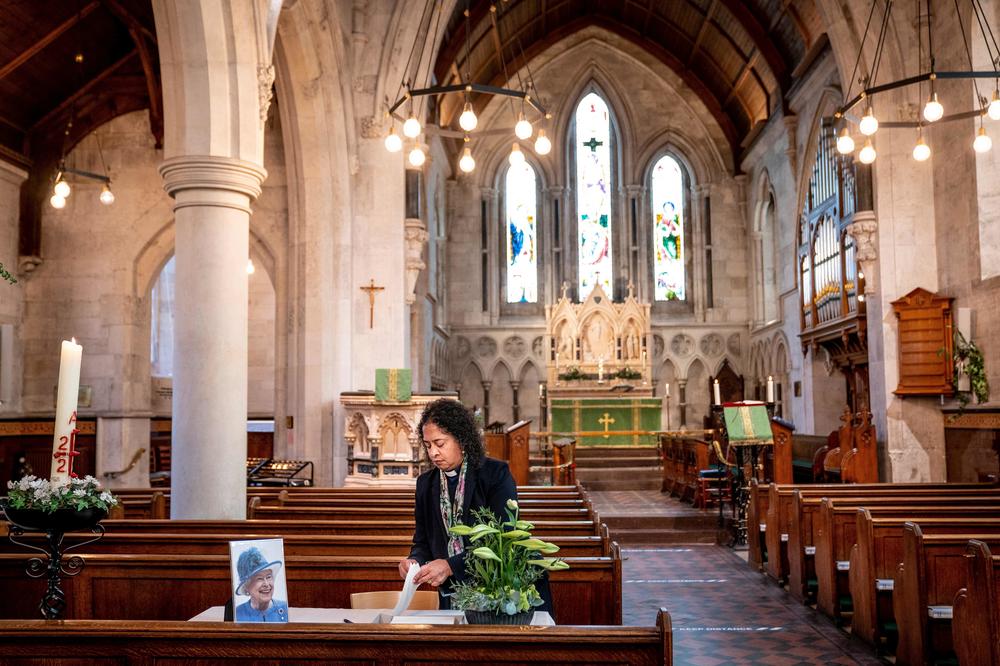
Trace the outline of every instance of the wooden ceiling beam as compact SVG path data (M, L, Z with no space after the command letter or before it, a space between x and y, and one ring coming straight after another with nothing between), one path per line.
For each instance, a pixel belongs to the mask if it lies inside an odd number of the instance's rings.
M67 98L32 125L29 131L33 132L64 112L72 106L79 99L90 92L118 70L121 66L137 55L137 49L134 49L90 80L81 88Z
M111 13L117 18L131 31L133 30L152 42L155 45L157 41L156 35L149 29L124 6L117 0L102 0Z
M687 66L691 66L699 50L706 33L712 17L718 5L718 0L712 0L704 16L687 60Z
M727 10L746 31L756 49L762 56L782 91L786 90L789 83L788 66L784 59L778 51L768 32L750 9L744 4L743 0L721 0Z
M39 53L56 39L100 6L99 0L94 0L82 8L70 18L57 26L43 37L0 68L0 79L4 78L23 64Z
M753 68L760 56L759 51L754 51L741 69L739 74L732 85L729 93L722 103L723 108L735 98L744 110L752 125L755 119L752 112L742 97L738 94L738 89L752 72ZM768 91L764 90L765 97Z

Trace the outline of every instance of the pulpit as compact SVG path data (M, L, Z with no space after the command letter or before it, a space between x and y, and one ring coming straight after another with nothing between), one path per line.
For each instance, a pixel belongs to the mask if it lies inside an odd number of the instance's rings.
M484 435L486 452L489 457L507 461L512 475L517 485L528 485L529 457L530 421L523 420L497 432L489 432Z

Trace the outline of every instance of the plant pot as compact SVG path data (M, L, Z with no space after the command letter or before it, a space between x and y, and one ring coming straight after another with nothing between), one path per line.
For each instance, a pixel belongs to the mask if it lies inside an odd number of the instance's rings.
M534 610L529 610L511 615L492 611L487 611L465 610L465 614L468 624L477 624L482 625L486 624L501 625L526 625L530 624L534 614Z
M55 531L62 532L83 531L91 529L107 516L107 512L98 508L90 508L81 510L69 509L59 509L53 512L48 512L37 509L18 509L4 505L3 509L8 521L26 531Z

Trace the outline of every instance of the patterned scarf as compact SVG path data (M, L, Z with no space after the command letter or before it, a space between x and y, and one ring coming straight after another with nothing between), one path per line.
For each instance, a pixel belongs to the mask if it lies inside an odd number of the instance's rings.
M440 487L440 512L446 532L453 526L461 523L464 500L467 465L467 461L463 461L453 502L449 501L448 485L446 475L443 471L439 471ZM462 538L448 533L448 553L449 557L459 554L464 550Z

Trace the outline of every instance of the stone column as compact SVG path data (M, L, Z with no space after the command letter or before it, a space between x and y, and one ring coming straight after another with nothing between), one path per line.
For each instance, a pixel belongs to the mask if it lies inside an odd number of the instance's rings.
M414 169L406 169L406 178L405 247L406 290L404 295L407 305L412 305L416 299L416 283L420 273L427 266L422 258L424 245L428 238L427 226L422 219L422 200L423 186L422 171Z
M489 425L490 421L490 395L491 381L482 381L483 392L484 396L483 401L483 413L484 425Z
M259 195L266 172L259 165L230 158L207 156L184 156L166 160L160 169L168 193L175 199L176 249L175 342L173 406L171 517L177 519L245 519L246 493L245 460L246 456L248 283L246 269L249 238L250 202Z
M512 391L512 418L514 423L516 423L520 420L519 415L519 398L518 393L520 385L520 381L511 381L510 384Z

